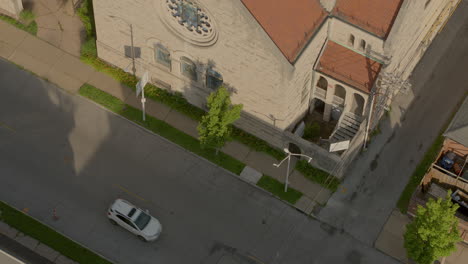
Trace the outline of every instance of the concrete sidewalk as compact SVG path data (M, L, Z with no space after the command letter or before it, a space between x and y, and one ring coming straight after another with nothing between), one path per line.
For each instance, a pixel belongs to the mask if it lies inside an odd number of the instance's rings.
M49 43L75 56L79 56L80 54L81 44L85 41L86 33L82 22L75 12L74 7L78 0L22 0L25 10L31 10L36 17L35 20L38 26L37 36Z
M28 263L53 264L77 264L77 262L71 260L48 246L37 241L37 240L26 235L13 228L1 221L0 222L0 245L8 252L16 257L25 261Z
M405 215L399 212L396 208L390 216L387 221L377 239L374 246L379 250L388 255L393 257L403 263L413 263L408 258L406 254L406 250L404 247L404 238L403 236L406 230L406 225L412 222L408 215ZM439 261L442 264L462 264L467 263L468 257L468 245L462 242L457 244L457 250L449 256Z
M84 83L88 83L118 98L131 106L141 109L141 105L136 99L132 90L104 73L98 72L91 66L84 63L78 58L42 40L4 22L0 20L0 56L16 64L57 85L63 89L73 94L77 94L79 89ZM222 151L234 157L262 174L266 174L284 183L286 172L286 165L278 169L271 164L279 162L269 155L251 150L250 148L238 142L234 141L226 144ZM199 123L159 102L148 100L146 106L147 113L194 137L198 137L196 128ZM325 204L332 193L328 190L321 191L321 186L312 182L296 171L292 171L290 178L290 186L302 192L304 196L296 203L297 209L310 214L314 206L312 200L320 191L320 196L316 199L318 203Z

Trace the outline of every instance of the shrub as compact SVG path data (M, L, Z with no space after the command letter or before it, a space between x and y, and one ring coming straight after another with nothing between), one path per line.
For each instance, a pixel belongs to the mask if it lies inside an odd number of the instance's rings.
M306 124L304 131L304 133L303 138L308 140L317 141L320 136L320 129L321 131L320 125L318 122L314 122L311 124Z

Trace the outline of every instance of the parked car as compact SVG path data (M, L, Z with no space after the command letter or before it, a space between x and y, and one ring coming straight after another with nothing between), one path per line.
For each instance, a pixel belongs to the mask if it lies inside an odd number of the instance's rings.
M162 227L160 223L157 219L153 217L149 214L148 210L145 211L135 206L129 202L125 200L121 199L116 199L109 208L107 214L109 219L111 223L115 225L119 225L136 235L143 241L153 241L157 239L162 231Z

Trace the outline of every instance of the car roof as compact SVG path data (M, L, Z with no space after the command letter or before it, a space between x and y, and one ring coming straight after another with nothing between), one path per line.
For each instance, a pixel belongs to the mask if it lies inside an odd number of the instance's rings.
M117 211L122 214L126 216L128 216L129 212L134 208L136 209L136 207L129 202L125 200L121 199L118 199L113 203L112 208L113 210Z

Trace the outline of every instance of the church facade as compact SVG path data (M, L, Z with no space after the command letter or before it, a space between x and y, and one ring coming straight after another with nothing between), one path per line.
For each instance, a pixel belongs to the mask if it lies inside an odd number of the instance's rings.
M292 143L299 146L301 152L327 156L328 151L319 150L315 144L300 139L300 124L306 115L315 111L326 122L336 122L336 127L330 137L330 141L355 140L358 134L365 135L376 121L369 122L369 116L377 120L397 93L408 88L407 81L413 69L434 37L448 19L460 0L298 0L292 1L278 0L94 0L94 9L97 37L98 56L104 60L123 69L131 70L130 43L134 42L136 59L136 75L141 76L145 71L149 72L151 82L161 88L180 93L192 104L203 108L208 95L222 84L232 90L232 103L244 105L242 117L236 125L278 147L285 147Z

